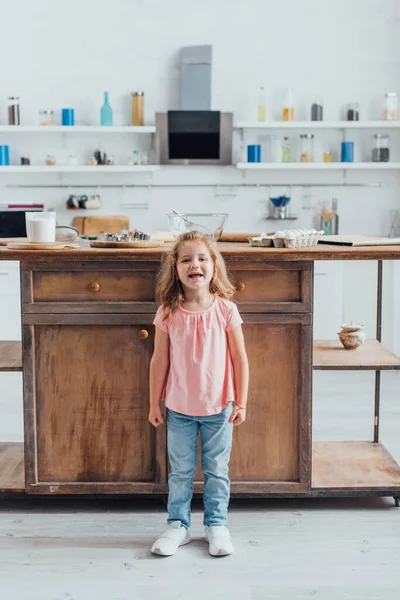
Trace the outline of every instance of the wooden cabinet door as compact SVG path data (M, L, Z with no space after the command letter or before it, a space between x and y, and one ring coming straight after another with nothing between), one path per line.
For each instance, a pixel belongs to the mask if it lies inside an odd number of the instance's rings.
M232 494L306 493L309 489L310 479L311 370L312 364L311 341L311 315L242 315L244 321L243 328L250 369L250 379L247 418L245 423L234 429L233 444L229 469ZM202 491L200 461L196 474L196 491Z
M24 315L23 333L25 414L27 483L27 491L37 493L154 493L166 491L166 470L165 427L154 429L148 421L149 403L148 378L153 345L153 332L152 319L145 315L32 315Z

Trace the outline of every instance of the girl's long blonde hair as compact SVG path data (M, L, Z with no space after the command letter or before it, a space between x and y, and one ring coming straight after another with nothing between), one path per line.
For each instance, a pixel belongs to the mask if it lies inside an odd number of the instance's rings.
M178 277L177 268L177 263L179 252L184 243L195 241L204 243L208 250L214 262L214 273L210 282L209 291L214 294L226 299L231 299L235 292L235 288L228 278L225 262L214 242L208 236L196 231L191 231L180 235L170 252L163 256L161 269L157 277L156 290L156 296L159 303L164 306L163 320L165 320L175 312L181 302L185 298L182 285Z

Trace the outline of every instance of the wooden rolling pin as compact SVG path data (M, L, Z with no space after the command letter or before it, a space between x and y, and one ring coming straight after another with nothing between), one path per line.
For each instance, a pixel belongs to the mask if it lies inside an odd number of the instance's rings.
M221 242L248 242L248 237L256 237L260 236L260 232L237 232L239 233L231 232L223 232L218 241ZM269 235L271 234L266 234Z

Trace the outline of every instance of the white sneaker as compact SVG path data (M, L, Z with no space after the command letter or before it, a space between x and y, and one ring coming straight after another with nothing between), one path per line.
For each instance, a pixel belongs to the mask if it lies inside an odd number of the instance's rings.
M189 543L191 539L188 530L182 525L180 521L175 521L168 525L168 526L162 535L156 540L151 549L151 553L163 556L170 556L175 554L179 546Z
M209 551L210 555L215 556L224 556L232 554L234 552L234 548L230 536L229 531L226 526L205 526L205 538L209 544Z

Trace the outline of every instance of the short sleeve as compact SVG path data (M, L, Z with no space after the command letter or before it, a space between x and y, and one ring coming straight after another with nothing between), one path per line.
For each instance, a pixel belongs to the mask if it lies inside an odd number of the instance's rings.
M230 331L236 328L241 325L243 321L240 315L237 307L235 303L231 303L228 311L227 318L226 331Z
M168 319L164 321L163 320L163 309L161 305L158 309L155 317L153 323L155 325L159 328L166 333L168 333Z

